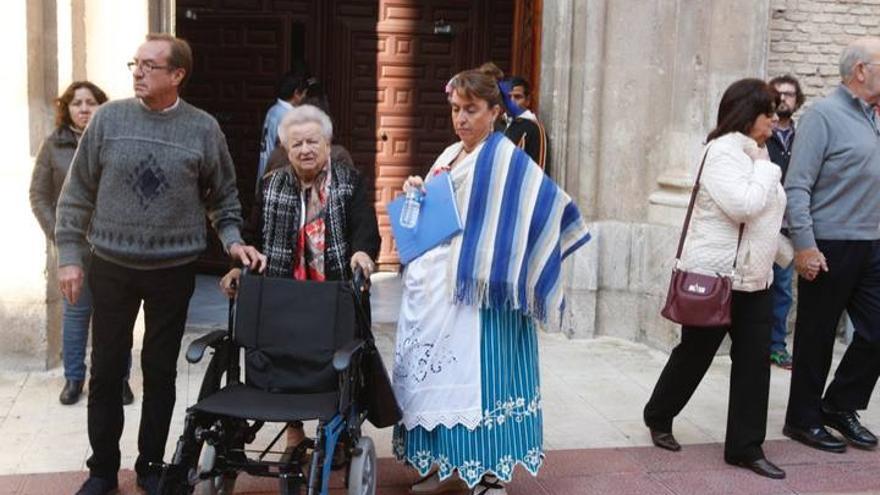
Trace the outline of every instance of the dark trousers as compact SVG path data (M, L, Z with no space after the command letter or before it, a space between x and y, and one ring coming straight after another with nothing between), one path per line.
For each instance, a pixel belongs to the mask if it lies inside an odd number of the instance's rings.
M142 415L138 438L139 456L134 467L141 476L153 471L148 464L162 461L175 399L176 365L185 326L188 305L194 289L194 264L158 270L137 270L120 266L95 256L89 271L89 281L94 297L93 333L88 401L88 434L93 453L87 462L91 475L108 479L116 479L120 464L119 440L123 430L122 384L132 346L133 328L142 300L145 314L145 332L141 357L143 376Z
M770 336L773 319L773 298L769 289L756 292L733 292L731 311L731 326L711 328L682 327L681 343L674 348L664 369L644 410L644 418L648 428L671 433L673 420L687 404L709 367L725 335L729 333L732 343L730 357L732 362L725 448L725 459L732 462L754 460L763 457L762 445L766 434L770 372L769 352Z
M822 425L821 407L823 401L833 409L852 411L866 408L880 372L880 241L819 240L816 245L826 258L829 271L820 273L814 281L798 280L798 300L795 330L792 376L786 418L786 423L794 427L809 428ZM849 313L856 331L836 372L833 380L826 390L825 386L830 368L838 323L844 308Z

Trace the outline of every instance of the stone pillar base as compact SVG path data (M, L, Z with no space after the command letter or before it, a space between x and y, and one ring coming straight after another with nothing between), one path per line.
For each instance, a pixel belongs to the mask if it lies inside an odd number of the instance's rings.
M648 221L653 224L664 225L680 228L683 224L693 183L693 177L687 172L683 170L673 170L663 173L657 180L660 189L649 195Z

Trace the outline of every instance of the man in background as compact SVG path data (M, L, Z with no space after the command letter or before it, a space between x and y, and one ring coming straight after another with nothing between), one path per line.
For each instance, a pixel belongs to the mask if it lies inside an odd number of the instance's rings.
M549 174L549 139L542 124L538 120L536 116L529 108L531 104L531 87L528 81L520 76L510 76L502 80L500 85L505 98L508 109L505 116L506 124L504 134L528 154L545 172Z
M264 121L261 134L260 151L256 180L256 189L259 189L260 180L266 172L267 164L271 155L278 143L278 126L281 120L286 113L300 103L302 99L306 97L309 81L308 70L303 66L284 74L278 84L277 99L267 112Z
M795 136L795 126L792 117L804 103L805 99L798 80L788 74L771 79L769 83L780 95L780 102L777 108L778 121L771 137L766 143L771 160L781 168L783 184L787 172ZM792 303L792 278L795 266L782 267L774 263L774 277L771 289L774 300L774 320L771 336L770 359L773 364L785 369L792 369L792 358L787 349L786 340L788 325L788 316ZM783 228L783 234L788 234L787 228Z

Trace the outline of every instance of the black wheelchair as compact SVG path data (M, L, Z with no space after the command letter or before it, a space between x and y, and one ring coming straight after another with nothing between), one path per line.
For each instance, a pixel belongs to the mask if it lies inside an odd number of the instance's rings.
M376 352L370 329L369 300L362 274L357 273L353 282L306 282L242 273L236 298L230 302L228 330L216 330L192 342L185 355L190 364L200 362L208 346L214 350L195 405L188 407L184 427L171 462L162 465L159 493L163 495L223 495L233 493L238 473L278 479L280 494L327 494L331 470L347 469L345 479L349 495L373 495L376 490L376 453L372 439L361 434L361 426L368 413L360 398L366 382L362 362L366 353ZM309 420L318 420L316 436L282 450L273 448L291 422ZM265 449L247 449L266 422L285 425ZM244 357L244 382L241 378L241 353Z

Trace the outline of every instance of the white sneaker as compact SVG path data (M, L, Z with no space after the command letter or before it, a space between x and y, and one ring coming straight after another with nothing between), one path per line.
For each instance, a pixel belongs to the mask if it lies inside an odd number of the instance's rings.
M436 495L445 493L462 492L467 490L467 484L459 478L457 471L447 478L441 481L439 476L439 472L435 470L430 473L413 484L410 489L410 493L416 495Z

